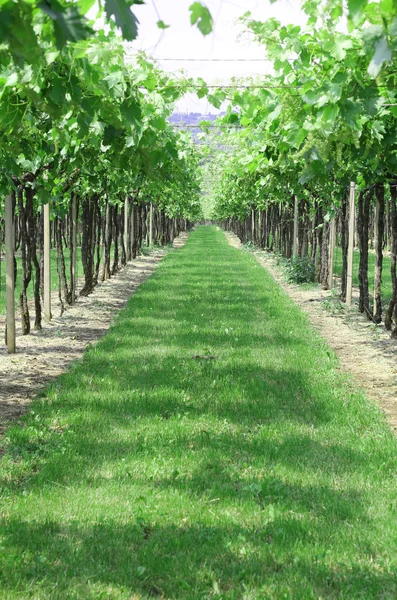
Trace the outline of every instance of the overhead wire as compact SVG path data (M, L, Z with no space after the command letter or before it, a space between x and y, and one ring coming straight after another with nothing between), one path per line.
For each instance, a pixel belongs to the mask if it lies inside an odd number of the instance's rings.
M170 58L150 57L154 60L158 61L179 62L262 62L271 63L275 62L271 59L261 58L248 59L244 58L231 59L211 58ZM291 62L297 59L285 59L286 61ZM127 52L128 58L136 55L134 54L129 54L129 56Z

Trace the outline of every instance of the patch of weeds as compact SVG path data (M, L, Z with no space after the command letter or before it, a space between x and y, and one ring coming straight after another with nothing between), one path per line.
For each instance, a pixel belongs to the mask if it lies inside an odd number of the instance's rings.
M279 266L285 267L287 264L288 260L280 253L277 250L273 252L270 252L271 257L275 260L276 265Z
M334 290L332 290L329 298L322 303L324 309L328 312L335 315L345 313L347 308L345 303L340 300L338 293Z
M144 245L142 245L140 249L139 254L143 256L146 256L150 255L152 249L151 248L151 247Z
M304 257L296 256L292 258L287 260L286 267L286 273L287 279L289 283L294 283L298 284L307 283L314 283L315 279L315 268L314 263L310 257Z
M243 244L244 251L245 250L249 252L252 252L256 250L257 248L253 242L252 241L248 241Z
M373 338L376 340L380 339L384 332L383 328L384 324L382 323L379 324L375 323L371 323L369 326L369 330Z

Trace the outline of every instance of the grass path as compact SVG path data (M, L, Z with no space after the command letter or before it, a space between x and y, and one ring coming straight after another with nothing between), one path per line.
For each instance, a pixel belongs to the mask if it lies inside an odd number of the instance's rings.
M307 320L252 256L228 246L223 234L212 228L200 228L182 249L167 256L154 275L141 286L106 337L33 404L33 412L24 419L25 426L9 429L8 448L0 468L0 597L44 599L212 599L395 599L397 595L397 448L383 416L338 373L336 357L312 330Z

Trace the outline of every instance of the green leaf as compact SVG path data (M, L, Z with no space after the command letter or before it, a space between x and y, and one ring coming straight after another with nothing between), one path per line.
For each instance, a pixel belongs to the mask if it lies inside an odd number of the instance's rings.
M348 0L348 16L351 21L356 25L363 15L366 7L368 3L368 0Z
M166 120L163 118L165 117L156 117L151 120L151 125L156 129L161 131L166 129Z
M68 41L77 41L88 38L93 33L88 24L87 19L80 14L76 6L72 6L64 7L55 0L47 0L47 2L43 2L38 5L53 21L54 30L57 46L58 48L62 48Z
M135 146L135 137L133 136L127 136L126 139L126 144L125 144L127 148L129 148Z
M130 102L125 101L121 106L121 112L128 122L132 125L136 125L136 123L140 121L142 117L142 113L140 105L138 103Z
M57 51L48 51L45 55L46 61L48 65L53 64L51 63L55 62L59 55L59 51L55 50Z
M311 90L309 90L303 95L303 99L307 104L312 105L316 104L322 96L322 92L315 92Z
M373 56L368 68L368 74L373 77L377 77L381 69L383 64L391 59L391 51L387 39L383 36L377 43L374 56Z
M110 146L113 141L118 138L123 134L122 130L116 129L113 125L109 125L105 128L103 142L105 146Z
M31 8L25 2L23 7L17 3L9 2L5 4L0 2L0 39L2 42L7 41L11 55L18 60L26 61L31 64L40 57L41 51L39 47L37 37L32 25L32 19Z
M131 4L136 4L138 3L124 0L105 0L105 8L107 16L110 19L113 15L117 26L121 29L123 37L127 40L131 41L137 38L138 32L138 27L139 22L135 15L132 12L130 8Z
M160 29L164 29L162 30L169 28L170 26L165 24L164 21L160 20L157 23L157 27Z
M5 87L11 87L15 86L18 82L18 74L15 72L8 76L8 77L5 84Z
M85 15L94 5L96 0L78 0L77 4L81 13L81 14Z
M392 0L380 0L379 5L379 6L381 10L385 15L390 16L395 14L394 7L394 1Z
M340 100L342 93L342 88L339 84L332 83L329 87L328 96L331 102L336 102Z
M266 120L267 123L270 124L280 116L282 108L281 104L279 104L268 116Z
M111 89L119 84L124 81L124 75L122 71L121 70L117 70L112 72L104 78L108 83L109 89Z
M322 120L332 124L335 122L339 112L339 110L337 106L329 105L324 108L324 109L322 113Z
M340 6L336 6L331 10L330 15L332 20L336 20L343 16L343 8L341 4Z
M210 12L208 8L204 6L199 2L194 2L189 9L191 13L191 18L190 16L191 24L193 25L197 24L197 26L203 35L207 35L211 33L213 28L213 20Z

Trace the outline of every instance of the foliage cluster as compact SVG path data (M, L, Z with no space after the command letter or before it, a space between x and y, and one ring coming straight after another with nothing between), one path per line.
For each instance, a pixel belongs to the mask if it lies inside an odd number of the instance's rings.
M396 58L392 50L395 21L390 21L389 36L385 41L384 27L388 16L386 3L372 4L365 8L364 3L349 3L354 28L347 32L342 26L345 16L339 2L305 2L304 9L308 14L307 26L283 25L274 18L260 23L246 13L242 21L264 50L274 69L274 74L243 81L236 79L234 90L224 90L224 99L231 103L221 123L226 127L218 143L226 149L219 161L220 182L214 193L219 218L234 216L242 218L254 207L263 210L270 202L288 203L294 194L301 200L317 201L324 205L325 212L340 204L350 182L354 180L363 188L373 184L393 181L397 174L396 141L397 96L396 91Z
M150 197L161 209L166 207L170 216L179 215L193 219L200 214L197 172L198 159L188 135L175 132L167 121L175 102L183 92L173 79L162 72L143 54L138 54L134 60L127 59L123 42L113 21L105 21L105 28L92 32L77 14L78 9L88 10L92 3L87 2L59 4L59 12L52 12L52 3L12 2L1 5L0 12L8 16L2 24L4 36L7 23L15 22L15 11L21 11L20 27L25 27L23 37L17 28L13 37L0 47L0 190L3 196L20 184L34 187L38 204L51 201L59 213L66 210L69 195L106 197L112 202L119 202L128 194ZM120 16L118 9L126 2L107 0L106 13L111 5ZM122 32L129 39L134 33L125 31L126 24ZM197 6L194 21L201 18ZM28 41L34 34L34 41L29 49Z
M287 260L286 269L287 280L292 283L300 284L305 283L313 283L315 280L315 266L313 260L309 257L304 257L296 256Z

